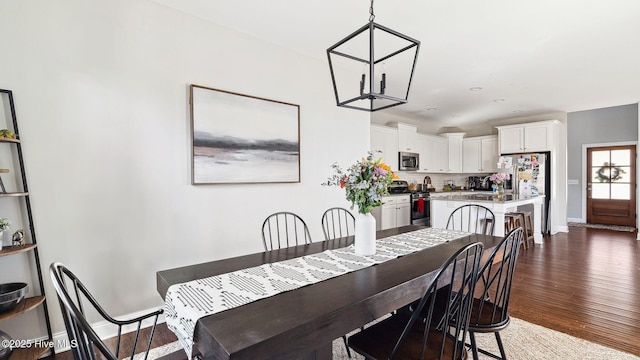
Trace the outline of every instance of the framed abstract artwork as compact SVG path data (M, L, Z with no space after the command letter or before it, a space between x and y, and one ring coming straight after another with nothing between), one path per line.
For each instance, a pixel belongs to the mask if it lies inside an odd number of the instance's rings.
M197 85L190 85L190 92L192 143L192 184L281 183L289 183L300 182L300 109L298 105L220 90Z

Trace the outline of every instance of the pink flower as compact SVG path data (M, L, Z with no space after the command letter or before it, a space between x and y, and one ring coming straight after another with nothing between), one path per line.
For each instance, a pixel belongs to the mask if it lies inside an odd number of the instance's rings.
M385 177L387 175L387 171L384 169L380 167L375 167L373 171L373 174L376 176L380 176Z
M510 178L510 175L505 173L496 173L491 175L490 179L493 183L497 184L501 184L503 183Z

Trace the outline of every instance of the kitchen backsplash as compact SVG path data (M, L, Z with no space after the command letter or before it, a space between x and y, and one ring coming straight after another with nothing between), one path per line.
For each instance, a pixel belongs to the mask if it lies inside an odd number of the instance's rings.
M490 173L482 174L431 174L427 173L407 172L396 172L400 179L406 181L410 183L414 180L417 183L422 184L424 180L425 176L430 176L433 185L437 191L442 191L444 186L447 182L447 181L451 180L455 186L460 186L462 187L467 185L466 182L470 176L484 176L491 175Z

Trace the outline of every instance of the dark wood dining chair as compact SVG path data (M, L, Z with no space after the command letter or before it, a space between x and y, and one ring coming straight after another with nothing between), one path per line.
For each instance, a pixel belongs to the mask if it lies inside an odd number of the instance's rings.
M479 234L490 235L494 235L495 218L494 213L487 207L477 204L466 204L457 208L451 213L447 222L447 229L457 230Z
M278 212L268 216L263 223L262 228L262 235L265 251L269 251L298 245L311 243L311 237L307 226L303 219L294 213L288 212Z
M465 344L467 329L479 265L482 254L483 244L477 242L465 246L458 250L435 272L424 293L413 311L404 309L348 338L348 344L353 350L369 359L401 359L406 360L419 359L432 360L449 359L453 360L464 359L467 355ZM448 326L452 322L463 326L455 327ZM428 314L424 320L422 314Z
M518 227L506 235L503 239L492 251L479 270L475 296L473 304L469 324L470 339L474 360L478 360L478 352L496 358L497 356L477 347L474 333L494 333L502 360L506 358L499 332L508 326L510 319L508 311L512 282L519 251L523 240L523 228Z
M346 209L339 207L333 207L326 210L322 217L321 222L325 240L347 237L353 235L355 231L355 217Z
M98 354L109 360L117 360L126 357L132 359L136 351L143 320L152 319L153 323L144 351L144 359L147 359L159 315L163 313L162 309L129 320L117 320L110 316L99 304L83 283L79 280L77 276L61 263L56 262L50 265L50 275L58 297L68 337L71 343L76 345L71 347L74 360L92 360L101 358ZM92 313L97 312L103 319L117 327L117 333L115 349L111 349L94 331L85 316L86 308ZM120 354L123 327L133 324L136 328L130 351L130 355Z

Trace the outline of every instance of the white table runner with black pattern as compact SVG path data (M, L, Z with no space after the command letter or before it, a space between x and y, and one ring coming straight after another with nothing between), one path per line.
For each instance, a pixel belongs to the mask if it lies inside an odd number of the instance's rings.
M354 245L344 248L329 250L319 253L254 267L170 286L166 294L165 303L165 316L167 327L175 333L188 356L192 357L193 337L196 323L200 318L239 306L254 301L309 285L431 247L446 242L469 235L469 233L443 229L428 228L376 240L376 254L364 256L354 254Z

